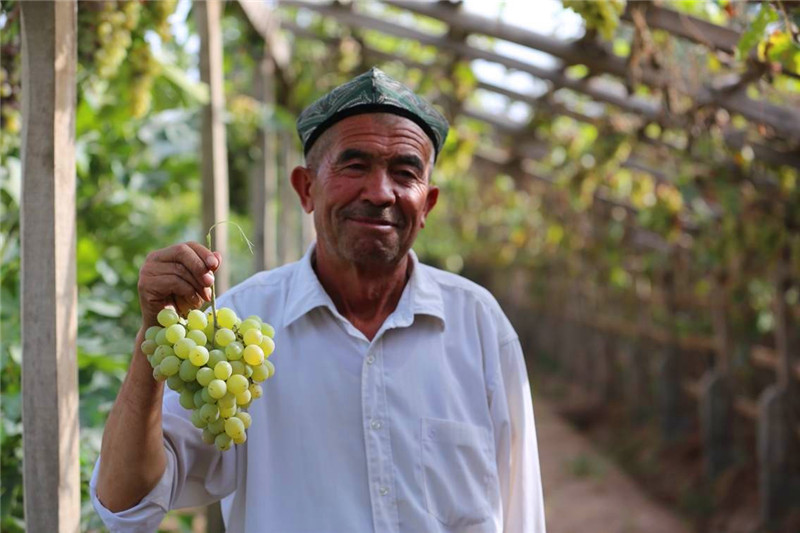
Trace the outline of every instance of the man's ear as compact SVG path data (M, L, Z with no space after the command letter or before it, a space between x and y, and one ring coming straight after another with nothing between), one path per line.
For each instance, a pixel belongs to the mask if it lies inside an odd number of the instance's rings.
M311 170L305 167L299 166L294 168L291 174L291 183L299 198L302 206L306 213L310 213L314 210L313 199L311 193L311 188L314 177Z
M439 192L439 188L436 186L429 186L426 200L426 204L424 212L422 218L421 227L425 228L425 221L428 215L436 204L438 199Z

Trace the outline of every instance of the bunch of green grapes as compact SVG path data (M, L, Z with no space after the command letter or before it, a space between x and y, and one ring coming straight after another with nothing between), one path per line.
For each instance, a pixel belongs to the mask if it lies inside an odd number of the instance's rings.
M246 430L250 427L251 417L246 411L253 400L262 396L263 390L260 383L274 375L276 367L267 359L274 351L274 328L254 315L242 321L229 307L217 310L215 321L212 311L191 310L185 320L171 308L165 308L156 316L160 325L148 328L141 348L153 368L153 375L156 380L165 381L170 388L179 393L181 406L192 411L191 421L202 433L203 440L223 451L246 441Z
M178 1L176 0L162 0L148 4L152 9L152 17L155 30L164 41L168 41L171 37L170 28L168 20L169 16L175 12Z
M579 14L584 20L588 28L597 30L605 39L609 40L613 38L616 29L619 23L620 17L625 8L625 0L596 0L592 1L578 0L562 0L562 5L566 8L570 9Z
M137 40L132 47L129 54L131 73L131 82L129 90L130 98L130 110L133 118L141 118L149 111L152 101L152 89L154 78L159 72L159 64L153 55L149 45L144 41Z
M101 9L97 15L97 33L98 45L95 51L94 56L98 76L107 80L114 76L125 58L132 43L131 33L138 25L141 7L139 2L129 0L125 2L108 1L103 4Z

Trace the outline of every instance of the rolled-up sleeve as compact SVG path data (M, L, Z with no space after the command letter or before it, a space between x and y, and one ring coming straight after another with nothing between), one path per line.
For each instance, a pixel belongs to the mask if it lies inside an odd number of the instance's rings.
M545 533L545 519L538 450L529 380L519 340L515 337L500 344L499 367L490 386L490 410L494 425L498 472L503 509L503 531L510 533Z
M156 531L168 510L172 509L206 505L219 500L233 492L236 488L237 464L245 446L236 446L224 453L202 441L201 432L189 421L189 411L180 406L178 393L166 390L163 403L163 420L164 442L167 463L163 476L153 489L134 507L115 513L104 507L97 497L96 486L99 458L90 481L90 494L92 502L99 516L112 533L150 533Z

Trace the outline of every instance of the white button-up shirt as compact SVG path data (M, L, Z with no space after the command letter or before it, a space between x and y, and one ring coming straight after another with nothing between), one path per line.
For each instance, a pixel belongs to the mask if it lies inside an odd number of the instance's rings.
M90 486L93 504L111 531L155 532L167 509L203 505L220 499L229 533L470 532L544 533L545 526L538 454L528 376L517 335L490 292L463 278L419 263L412 251L413 270L396 308L371 342L339 313L311 268L312 246L301 261L256 275L222 295L218 305L232 307L240 317L256 314L276 327L275 376L264 383L264 395L250 406L252 422L246 443L223 453L201 441L201 433L189 420L189 412L179 405L177 393L167 390L162 406L167 468L158 485L135 507L115 514L104 508L95 495L96 469Z

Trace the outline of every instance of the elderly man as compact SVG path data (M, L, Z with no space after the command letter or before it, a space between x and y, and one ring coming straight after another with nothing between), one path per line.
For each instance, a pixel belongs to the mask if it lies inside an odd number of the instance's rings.
M297 120L308 166L295 168L290 179L304 209L313 215L318 240L299 262L257 274L228 292L219 300L242 316L257 315L275 324L277 376L266 384L264 396L251 405L252 424L246 444L224 453L206 444L173 393L154 380L139 344L161 308L173 304L181 313L205 304L220 256L193 242L151 253L140 271L139 289L143 320L129 372L106 424L101 456L91 483L93 502L100 516L113 531L154 531L168 509L207 504L221 499L228 532L326 533L375 532L544 532L543 505L532 406L526 370L517 335L489 292L462 278L419 263L411 248L440 192L430 183L433 165L447 135L447 122L433 107L376 68L339 87L306 109Z

